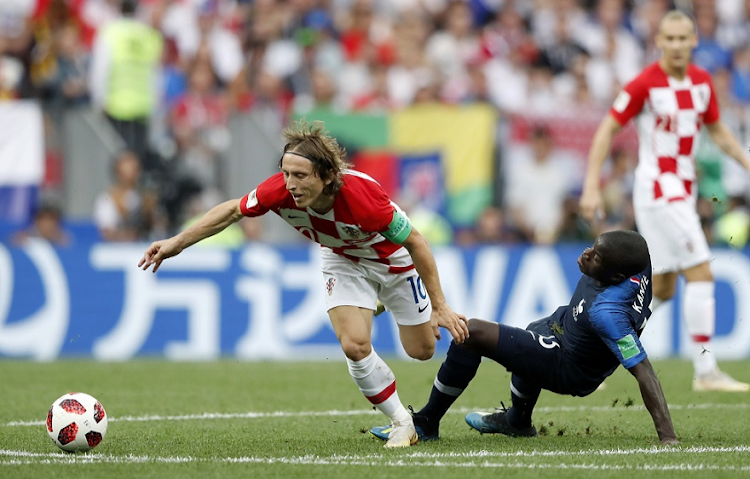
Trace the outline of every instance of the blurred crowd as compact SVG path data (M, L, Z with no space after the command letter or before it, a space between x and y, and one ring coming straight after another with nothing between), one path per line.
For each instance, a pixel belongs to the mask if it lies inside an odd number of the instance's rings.
M652 43L659 20L671 8L681 8L695 15L700 41L693 61L712 72L723 118L743 144L750 144L750 0L381 0L1 0L0 5L0 100L38 98L47 116L48 170L46 188L60 187L63 158L54 149L60 110L91 107L103 114L122 138L126 149L113 162L112 185L104 186L94 208L94 220L106 240L142 240L160 236L184 225L214 199L221 200L222 157L229 145L228 122L232 115L249 111L263 112L264 121L283 127L293 118L320 109L336 112L388 112L427 102L451 104L486 103L497 110L501 123L529 115L536 119L521 147L506 150L512 135L498 127L499 176L493 204L480 216L474 229L435 233L436 242L460 243L589 241L605 228L634 227L630 197L633 169L638 159L634 148L616 148L607 166L604 190L607 218L595 225L583 224L576 213L586 151L562 149L558 123L543 120L563 113L594 112L598 122L623 84L660 56ZM743 246L748 236L748 180L707 139L699 152L701 212L710 241ZM169 202L162 196L167 176L178 191ZM125 78L131 83L122 91L115 91L110 78ZM254 226L244 228L244 237L262 238L263 233ZM140 66L125 72L117 69L124 58Z

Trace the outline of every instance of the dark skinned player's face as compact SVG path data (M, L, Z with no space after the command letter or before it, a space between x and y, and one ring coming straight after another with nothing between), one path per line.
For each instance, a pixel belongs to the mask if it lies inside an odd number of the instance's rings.
M585 249L578 259L579 268L582 273L601 282L609 282L613 272L607 269L606 262L607 248L599 235L591 247Z

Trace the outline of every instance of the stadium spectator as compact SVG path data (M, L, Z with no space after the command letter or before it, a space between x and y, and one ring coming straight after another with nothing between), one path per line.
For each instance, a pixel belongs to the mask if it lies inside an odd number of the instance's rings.
M590 226L581 216L578 211L578 203L580 195L576 192L571 192L563 198L562 211L560 222L554 234L554 243L585 243L590 242L594 239L592 230Z
M601 113L589 114L606 106L632 64L657 58L653 34L665 9L674 2L655 0L649 2L557 0L553 2L472 2L437 0L336 0L329 2L262 0L245 1L225 0L140 0L137 14L165 37L165 53L158 62L164 76L154 95L163 103L150 119L151 141L158 154L139 155L144 163L144 174L162 183L161 201L171 212L177 205L163 170L183 139L174 137L169 112L187 88L187 67L206 55L216 75L216 94L225 97L227 114L251 112L264 123L279 129L286 124L293 104L294 114L314 118L317 105L333 114L354 112L393 113L419 102L488 102L500 110L497 145L508 144L517 126L541 115L566 124L566 138L589 136ZM0 43L6 43L1 56L0 97L7 99L38 97L83 105L89 92L78 81L86 68L93 36L122 21L119 4L134 6L135 0L46 0L35 5L31 0L0 1ZM682 7L695 12L699 25L709 25L701 39L710 38L733 55L731 82L726 104L721 104L723 121L737 134L748 131L748 85L748 6L740 2L701 1L680 3ZM746 194L749 182L723 161L720 181L730 195ZM54 125L62 125L54 101L43 104ZM68 133L60 127L48 139L53 148L67 143L51 137ZM724 70L714 71L716 94ZM61 77L67 77L64 95L60 89ZM108 90L93 84L94 93ZM632 129L621 137L635 137ZM574 179L571 189L582 186Z
M588 71L588 85L598 102L609 103L616 93L617 86L629 81L636 76L642 64L643 52L635 36L624 27L624 0L603 0L595 3L595 18L587 27L576 31L578 40L585 49L590 53L592 58L587 67Z
M507 175L505 183L507 188L506 204L514 227L521 231L527 240L540 244L548 244L554 241L556 233L561 224L563 201L571 189L572 181L571 169L567 159L555 151L549 128L545 125L535 125L531 133L531 146L507 159L506 163Z
M289 90L284 79L276 75L269 71L264 70L259 73L252 93L247 99L248 111L254 112L258 117L263 118L264 123L271 125L275 128L279 128L288 123L289 117L292 110L294 94Z
M745 105L750 104L750 42L733 51L733 57L731 75L731 93L734 98Z
M660 56L660 52L658 48L655 44L655 38L658 31L658 27L661 19L669 10L672 2L668 0L651 0L646 2L636 2L630 17L630 23L635 34L643 48L644 52L644 63L649 64L658 60Z
M143 163L149 173L157 168L151 156L148 142L150 118L157 109L160 98L158 76L163 46L163 38L160 32L136 18L137 0L122 0L121 7L122 17L109 22L98 30L92 54L90 86L93 104L104 113L125 144L127 149L132 150Z
M240 225L245 222L254 220L248 218L231 225L214 235L196 244L197 247L218 248L234 249L239 248L246 242L245 229ZM204 214L208 211L216 204L221 201L221 197L214 191L209 190L205 190L196 194L188 201L188 205L186 213L188 217L186 221L180 226L179 230L184 230L196 224Z
M158 197L155 191L145 188L141 184L141 162L134 152L124 150L119 153L115 159L113 169L114 180L112 185L98 195L95 201L93 215L95 223L103 240L108 241L127 242L150 239L154 234L163 234L166 225L158 203Z
M539 2L528 16L531 31L536 44L543 48L548 48L558 43L566 43L566 39L559 35L564 32L574 33L584 28L589 14L583 7L582 3L578 0L558 0L554 2ZM564 26L559 24L564 22Z
M388 93L388 70L386 66L380 65L374 65L370 71L371 83L366 90L359 93L351 99L351 107L352 111L363 111L375 113L385 113L391 110L393 106Z
M388 90L390 99L396 108L404 108L412 104L421 89L433 86L439 81L438 74L432 66L426 59L423 48L416 40L407 37L400 39L396 46L396 54L394 63L388 67L387 80Z
M217 0L201 0L188 2L172 2L161 17L161 22L159 27L166 37L174 39L180 57L190 63L198 54L202 47L207 49L211 65L222 85L230 85L234 82L239 81L244 64L244 60L241 41L237 33L231 29L233 21L225 22L227 15L232 15L222 8L229 2L221 2Z
M528 90L528 65L537 57L538 52L524 19L512 4L506 4L497 14L495 20L485 28L483 36L483 45L489 57L484 67L484 72L487 80L489 99L503 113L513 114L529 112L525 108L529 94Z
M440 337L438 326L445 327L459 343L466 339L466 319L452 311L443 296L434 259L426 241L376 182L366 175L347 169L343 151L335 139L325 134L321 125L300 122L283 133L287 142L278 165L281 170L244 197L222 203L209 211L197 223L173 237L152 243L145 252L138 266L156 272L164 260L179 254L182 250L225 229L245 216L254 217L273 211L304 235L322 245L322 268L327 291L326 300L331 323L347 359L350 374L361 391L373 405L390 418L394 427L385 447L407 447L417 442L417 434L410 416L399 400L393 373L371 346L372 320L378 298L397 318L402 345L412 358L427 360L434 354L436 339Z
M558 15L556 25L556 33L554 41L542 46L540 53L541 59L552 70L553 74L558 75L572 70L574 63L579 55L587 53L587 51L575 38L572 31L570 30L571 26L567 18Z
M313 76L320 72L324 73L332 80L337 79L345 65L343 49L337 39L337 34L333 20L328 12L323 9L315 9L306 13L302 19L302 25L293 33L295 41L301 49L301 65L292 75L289 81L296 96L295 102L302 103L309 101L309 97L314 95L313 91L315 86ZM334 81L332 85L334 97L341 98L339 85Z
M693 62L706 70L710 73L713 73L720 69L730 69L732 62L732 52L722 44L717 37L718 21L715 4L712 2L698 4L694 12L698 37L698 44L693 53Z
M225 184L222 177L223 154L230 145L230 135L228 129L229 110L227 96L219 90L214 72L207 57L197 56L188 73L189 86L187 91L177 99L172 109L170 119L170 127L178 148L179 169L182 175L188 176L203 187L223 190Z
M456 235L456 243L463 246L490 245L506 245L526 241L522 234L510 226L505 212L501 207L492 205L484 209L480 215L475 226L471 228L458 231Z
M0 36L0 101L17 99L22 96L22 88L24 76L26 73L26 69L22 61L10 53L10 41L6 38Z
M427 405L412 415L420 440L439 440L439 425L446 412L473 380L484 356L493 360L512 372L510 387L512 406L493 413L469 413L465 422L482 433L499 434L515 437L535 437L538 433L532 422L532 412L543 389L562 395L588 396L622 364L637 380L645 406L651 416L661 444L678 444L663 389L639 339L651 312L648 305L652 295L651 280L651 266L646 242L637 232L620 230L602 234L578 259L579 268L583 274L568 305L561 306L548 317L532 322L524 329L477 319L469 320L469 338L462 344L453 342L435 378ZM384 439L390 427L372 427L371 434Z
M715 331L715 310L714 281L710 265L710 251L696 208L695 168L693 163L702 123L717 146L750 171L750 158L720 118L719 107L709 72L691 63L691 52L698 42L694 21L682 11L670 11L661 21L656 41L663 53L659 61L646 67L638 77L625 86L600 124L591 144L588 167L580 204L582 213L589 221L601 214L602 201L600 185L601 170L615 133L631 119L636 118L639 128L639 163L635 173L634 199L635 215L638 229L648 241L654 267L654 309L674 296L679 275L685 276L686 284L684 294L684 320L693 343L694 391L750 391L750 384L735 380L720 370L710 346L710 340Z
M54 79L54 95L56 100L66 107L84 106L90 104L90 98L88 80L90 72L91 60L90 54L81 42L78 26L69 22L53 33L56 38L55 44L57 72Z
M478 61L483 55L479 32L472 24L472 14L469 3L459 0L451 0L442 15L443 27L432 34L427 41L425 48L426 59L435 67L443 79L443 90L440 96L449 103L457 103L468 94L471 84L467 69L469 65Z
M633 181L632 174L636 161L628 150L621 147L612 152L609 171L605 176L602 183L602 196L604 216L600 223L594 223L594 230L601 232L618 229L636 229L635 219L631 200L633 188Z
M32 66L34 59L34 48L33 19L36 8L36 3L31 1L5 1L0 3L0 100L33 98L35 94L32 78Z
M27 228L18 232L14 235L12 240L14 244L22 245L32 239L42 239L56 246L63 247L69 246L72 242L72 237L70 233L62 224L62 210L56 202L48 201L41 201L33 216L33 223Z
M328 71L321 68L317 68L311 72L309 77L311 90L309 95L303 95L299 94L295 96L295 113L299 116L305 116L311 113L316 114L321 112L342 113L346 111L346 109L337 93L338 92L334 76Z

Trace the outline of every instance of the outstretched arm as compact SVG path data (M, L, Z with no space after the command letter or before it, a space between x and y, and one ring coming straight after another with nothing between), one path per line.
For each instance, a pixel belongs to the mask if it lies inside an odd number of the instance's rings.
M154 242L148 247L138 265L145 271L153 264L153 272L157 271L164 259L175 256L188 247L225 229L243 217L240 208L240 199L233 199L220 204L210 210L195 224L174 236L170 238Z
M414 227L402 244L409 252L430 298L432 306L433 327L435 331L435 335L439 340L440 336L437 326L443 327L449 331L456 343L462 343L469 335L466 317L453 311L447 303L442 290L436 264L431 250L425 239Z
M602 167L609 153L612 140L617 131L619 131L621 127L620 123L609 113L601 122L593 138L588 157L587 170L579 205L582 216L590 221L594 220L598 214L603 215L600 185L600 179Z
M676 437L668 407L663 391L657 376L648 358L647 358L627 370L637 379L645 406L651 415L661 443L663 444L674 445L679 443Z
M741 146L727 126L721 120L710 124L705 124L711 138L714 142L722 151L736 160L750 173L750 160L745 150Z

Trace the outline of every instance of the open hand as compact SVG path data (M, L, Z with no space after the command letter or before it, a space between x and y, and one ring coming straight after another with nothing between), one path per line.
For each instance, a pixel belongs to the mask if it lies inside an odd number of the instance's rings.
M159 268L163 260L178 255L183 249L179 247L175 238L166 239L154 242L147 248L137 266L141 268L145 271L153 265L153 272L155 273Z
M439 340L441 336L438 327L443 327L449 332L456 343L463 343L469 336L468 324L465 316L455 312L449 307L446 306L441 308L433 308L431 320L435 333L435 337Z

